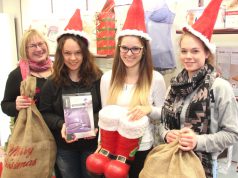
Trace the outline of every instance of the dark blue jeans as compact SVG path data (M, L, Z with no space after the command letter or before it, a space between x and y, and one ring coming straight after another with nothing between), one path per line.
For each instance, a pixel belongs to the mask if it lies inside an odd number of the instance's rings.
M139 178L139 174L142 169L143 169L144 163L145 160L148 154L152 149L151 147L151 149L144 151L137 151L135 157L135 158L131 165L129 172L129 178Z
M90 178L90 177L87 172L86 167L86 158L93 152L89 151L78 151L66 150L58 149L57 152L56 165L57 163L58 168L62 178Z

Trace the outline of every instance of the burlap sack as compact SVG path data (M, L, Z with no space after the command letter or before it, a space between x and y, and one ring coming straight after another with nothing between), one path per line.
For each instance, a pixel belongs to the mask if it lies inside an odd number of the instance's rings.
M156 147L149 153L145 161L144 166L142 170L139 175L139 178L205 178L205 173L201 163L199 159L193 151L182 151L182 150L178 148L178 141L176 141L170 144L163 144Z
M33 104L26 109L21 109L14 127L13 132L8 145L2 173L2 178L51 178L55 162L56 154L56 145L53 137L50 131L44 121L42 117L35 104ZM29 97L33 98L35 93L36 83L36 77L26 77L28 78L21 83L21 94Z

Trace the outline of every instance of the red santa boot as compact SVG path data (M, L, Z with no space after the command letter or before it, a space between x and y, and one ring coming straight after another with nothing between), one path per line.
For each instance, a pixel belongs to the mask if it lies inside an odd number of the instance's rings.
M149 117L145 116L140 119L136 121L129 121L129 117L128 116L125 118L121 118L118 129L119 134L116 151L116 156L117 154L116 160L111 160L113 161L109 162L104 173L105 177L108 178L126 178L128 177L129 167L130 169L129 163L133 161L134 159L135 154L137 151L139 147L140 141L146 129L148 129L149 123L148 118Z
M119 136L118 131L119 121L121 117L124 117L125 113L125 109L115 105L109 105L100 110L99 115L100 138L101 142L101 147L99 151L99 152L89 155L86 161L86 165L87 169L92 176L93 174L95 178L96 176L94 175L102 175L104 174L105 166L110 162L112 158L115 158L115 153L117 144L118 136Z

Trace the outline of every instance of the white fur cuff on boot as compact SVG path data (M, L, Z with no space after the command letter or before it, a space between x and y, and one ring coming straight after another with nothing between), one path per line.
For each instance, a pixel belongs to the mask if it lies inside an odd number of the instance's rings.
M138 120L133 121L129 121L129 116L124 117L126 118L121 118L120 121L118 129L118 132L124 137L131 139L139 138L143 136L145 131L148 126L149 128L149 118L146 116L145 116Z
M120 106L114 105L110 105L103 107L99 112L99 122L98 124L100 128L109 131L114 131L118 130L119 122L119 121L121 118L125 118L127 116L127 112L128 112L126 108Z

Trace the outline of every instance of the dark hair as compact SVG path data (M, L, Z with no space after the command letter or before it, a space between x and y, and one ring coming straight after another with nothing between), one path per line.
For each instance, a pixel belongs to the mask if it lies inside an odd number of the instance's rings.
M65 34L58 38L57 41L57 48L56 50L54 63L53 65L54 71L52 75L52 79L56 84L61 86L70 84L69 79L67 66L64 63L64 59L62 51L66 40L69 39L73 39L81 48L83 59L79 72L80 80L79 82L86 86L90 86L94 81L98 79L102 76L102 72L95 63L95 59L93 55L90 52L88 48L88 44L86 39L78 35L70 34Z

